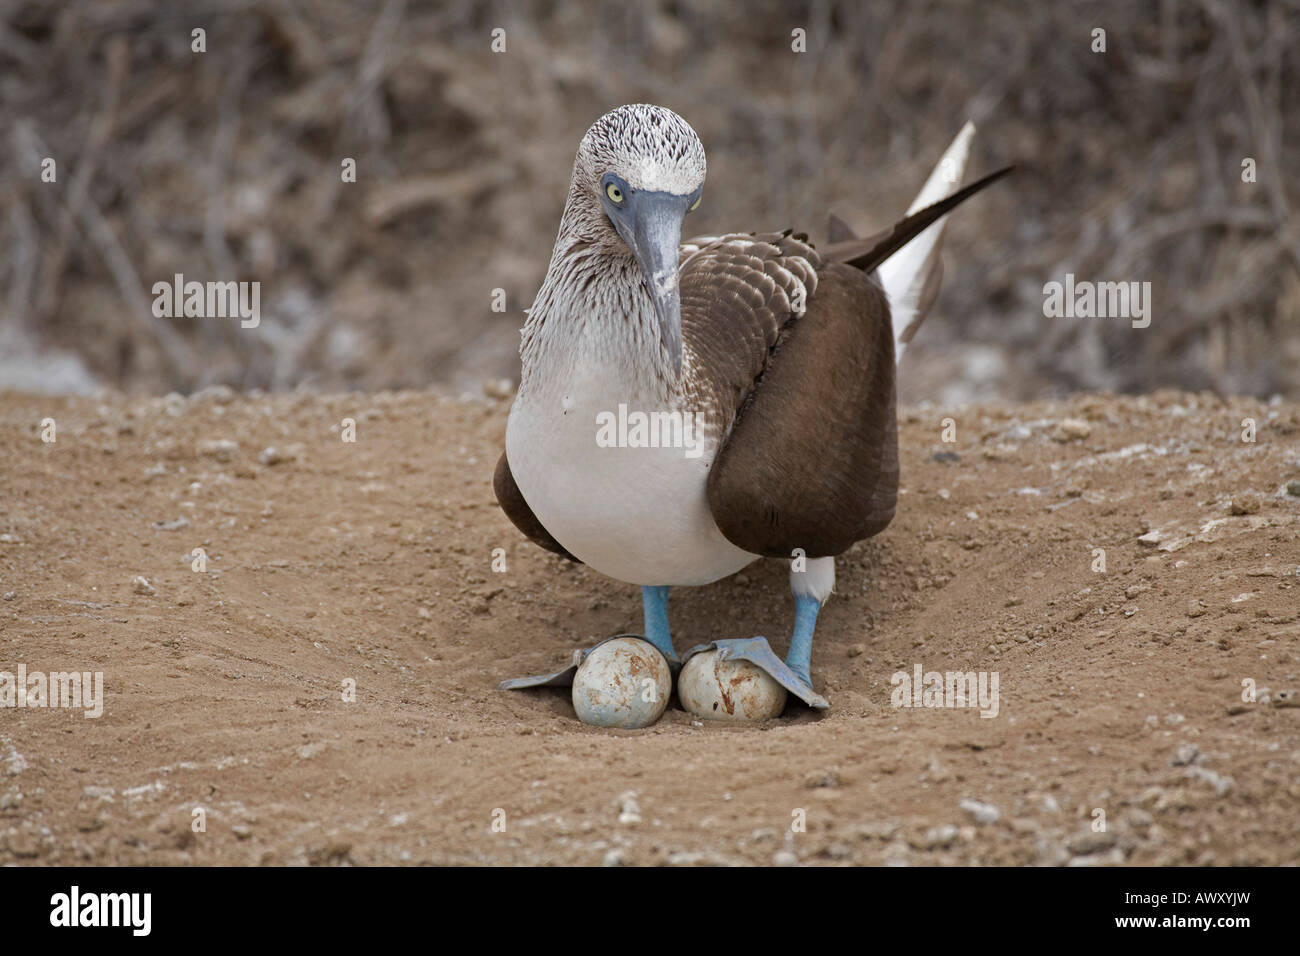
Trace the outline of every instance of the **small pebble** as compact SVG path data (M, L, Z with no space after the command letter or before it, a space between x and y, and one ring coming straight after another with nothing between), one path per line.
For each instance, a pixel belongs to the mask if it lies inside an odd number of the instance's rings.
M1259 512L1262 504L1259 495L1251 492L1234 495L1231 501L1230 508L1230 514L1237 516L1252 515Z
M1059 442L1065 442L1084 439L1090 436L1091 428L1088 423L1080 419L1065 419L1058 424L1052 435L1053 439Z
M618 801L619 811L618 823L625 825L635 825L640 823L642 819L640 810L637 800L637 793L633 791L627 791L620 796Z
M997 822L1001 815L999 808L995 805L967 798L960 801L959 807L972 816L975 822L980 825L990 825Z
M928 829L921 839L921 847L928 850L946 848L956 841L959 831L957 826L953 824L945 824Z

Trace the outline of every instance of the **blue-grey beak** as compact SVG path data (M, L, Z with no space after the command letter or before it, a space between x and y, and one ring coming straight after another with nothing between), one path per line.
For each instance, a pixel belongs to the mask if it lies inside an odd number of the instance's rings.
M682 358L681 308L678 276L678 262L682 223L693 198L669 193L637 191L629 196L624 216L613 221L633 252L644 273L654 303L661 339L675 373L680 374Z

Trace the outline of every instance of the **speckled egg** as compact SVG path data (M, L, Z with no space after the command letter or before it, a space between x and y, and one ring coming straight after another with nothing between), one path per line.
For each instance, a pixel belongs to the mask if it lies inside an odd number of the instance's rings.
M652 644L636 638L621 637L600 644L589 653L578 668L572 683L572 702L581 722L597 726L634 729L650 726L664 714L672 688L672 676L667 660Z
M757 721L775 718L783 712L788 695L787 690L762 669L747 660L722 659L718 650L708 650L690 657L679 674L677 688L679 700L687 711L702 719Z

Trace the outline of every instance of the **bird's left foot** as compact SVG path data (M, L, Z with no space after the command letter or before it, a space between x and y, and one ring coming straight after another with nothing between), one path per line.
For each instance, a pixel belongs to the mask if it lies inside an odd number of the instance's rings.
M740 720L760 720L774 718L782 712L788 694L793 694L813 709L829 710L829 702L812 688L810 670L812 639L821 603L815 596L796 594L796 609L794 629L787 659L778 658L765 637L716 641L695 647L685 655L677 687L679 699L687 710L699 717Z
M683 707L696 716L710 719L755 720L770 719L781 715L788 694L793 694L813 709L829 709L829 702L814 690L809 677L776 655L766 638L760 637L720 640L694 647L685 655L677 684L678 695Z

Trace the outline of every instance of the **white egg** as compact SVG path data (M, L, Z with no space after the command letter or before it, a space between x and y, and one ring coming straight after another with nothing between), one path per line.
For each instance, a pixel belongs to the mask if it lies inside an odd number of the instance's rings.
M782 713L788 696L787 690L758 666L748 661L733 659L723 660L717 650L708 650L692 656L683 667L678 677L677 688L679 700L686 710L699 718L740 721L757 721L775 718Z
M581 722L598 726L635 729L650 726L662 716L672 690L672 676L667 660L652 644L638 638L620 637L598 645L584 659L574 676L572 687L572 702Z

